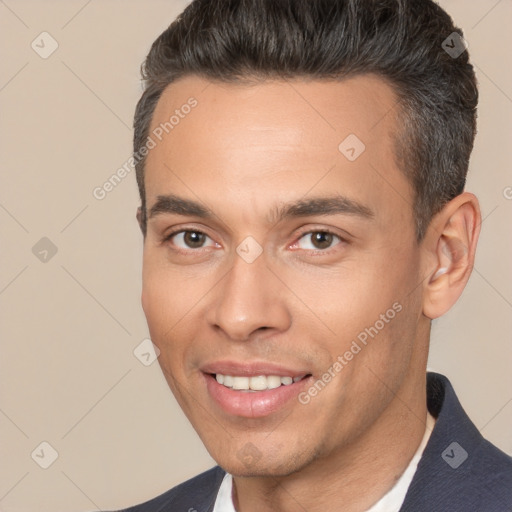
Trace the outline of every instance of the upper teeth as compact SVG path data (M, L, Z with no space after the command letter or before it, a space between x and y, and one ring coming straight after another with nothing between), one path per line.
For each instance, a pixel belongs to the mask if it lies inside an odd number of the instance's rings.
M289 385L301 379L303 377L294 377L294 378L287 376L283 377L274 375L266 376L262 375L250 377L244 376L235 376L219 374L217 372L216 377L217 382L227 387L237 390L248 390L259 391L276 388L282 385Z

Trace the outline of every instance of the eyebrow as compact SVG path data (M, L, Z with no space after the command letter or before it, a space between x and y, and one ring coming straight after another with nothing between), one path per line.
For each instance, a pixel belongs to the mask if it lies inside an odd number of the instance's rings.
M149 211L148 220L160 214L175 214L185 216L195 216L203 218L209 218L213 216L212 212L207 208L195 201L182 198L172 194L167 195L158 195L155 203Z
M358 216L364 219L371 219L375 216L372 210L368 207L354 200L338 194L332 196L303 199L276 207L272 212L270 218L271 222L279 222L285 219L290 218L311 216L332 215L341 214Z
M375 216L373 211L366 206L356 201L340 195L334 195L332 196L303 199L275 207L271 212L268 218L270 223L276 223L288 218L302 217L320 215L330 215L341 214L358 216L364 219L371 219ZM194 216L202 218L211 218L215 216L212 211L198 202L171 194L167 195L159 195L155 203L150 209L148 217L150 219L161 214L174 214L184 216Z

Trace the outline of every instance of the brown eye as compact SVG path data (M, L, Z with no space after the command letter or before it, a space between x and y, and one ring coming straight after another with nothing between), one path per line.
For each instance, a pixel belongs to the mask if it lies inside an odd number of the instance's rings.
M187 230L182 230L171 235L167 238L172 244L180 249L203 249L209 247L215 247L215 242L207 235L199 231Z
M333 235L331 233L323 232L317 232L312 234L311 240L313 245L314 246L319 249L325 249L329 247L332 243L333 239Z
M341 238L334 234L327 231L313 231L303 234L297 244L300 249L313 250L325 250L330 248L340 242L341 242Z
M183 240L186 245L191 248L197 248L201 247L204 243L207 236L203 233L190 231L184 233Z

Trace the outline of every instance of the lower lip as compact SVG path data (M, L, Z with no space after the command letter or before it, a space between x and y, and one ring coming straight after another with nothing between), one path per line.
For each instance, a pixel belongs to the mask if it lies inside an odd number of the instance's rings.
M210 374L204 374L208 391L213 400L227 413L232 415L250 418L257 418L269 415L281 409L288 403L297 397L311 377L307 377L297 382L287 385L282 385L271 390L250 392L248 391L237 391L220 384L217 382L215 377Z

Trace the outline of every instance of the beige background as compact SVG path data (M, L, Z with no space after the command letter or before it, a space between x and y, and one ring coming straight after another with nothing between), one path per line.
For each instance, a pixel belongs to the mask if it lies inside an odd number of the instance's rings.
M214 464L174 401L156 363L145 367L132 352L149 334L140 305L142 240L134 217L138 199L133 172L101 201L91 193L125 163L131 152L131 124L134 107L140 93L139 67L152 41L171 21L187 2L175 1L0 0L1 67L0 82L1 119L0 124L1 163L0 218L2 238L0 289L2 340L0 404L0 509L4 511L73 512L124 507L150 498ZM464 297L447 316L434 324L430 368L449 375L465 408L484 435L512 455L512 266L511 220L512 216L511 134L512 116L512 80L510 59L512 8L511 0L445 0L441 3L464 29L481 85L479 133L471 165L468 189L479 193L485 220L475 270ZM44 263L31 250L42 237L48 237L59 251ZM40 52L51 50L51 41L38 34L47 30L60 46L45 60L30 47L34 39ZM38 446L46 440L59 454L48 470L37 465L50 461L51 449Z

